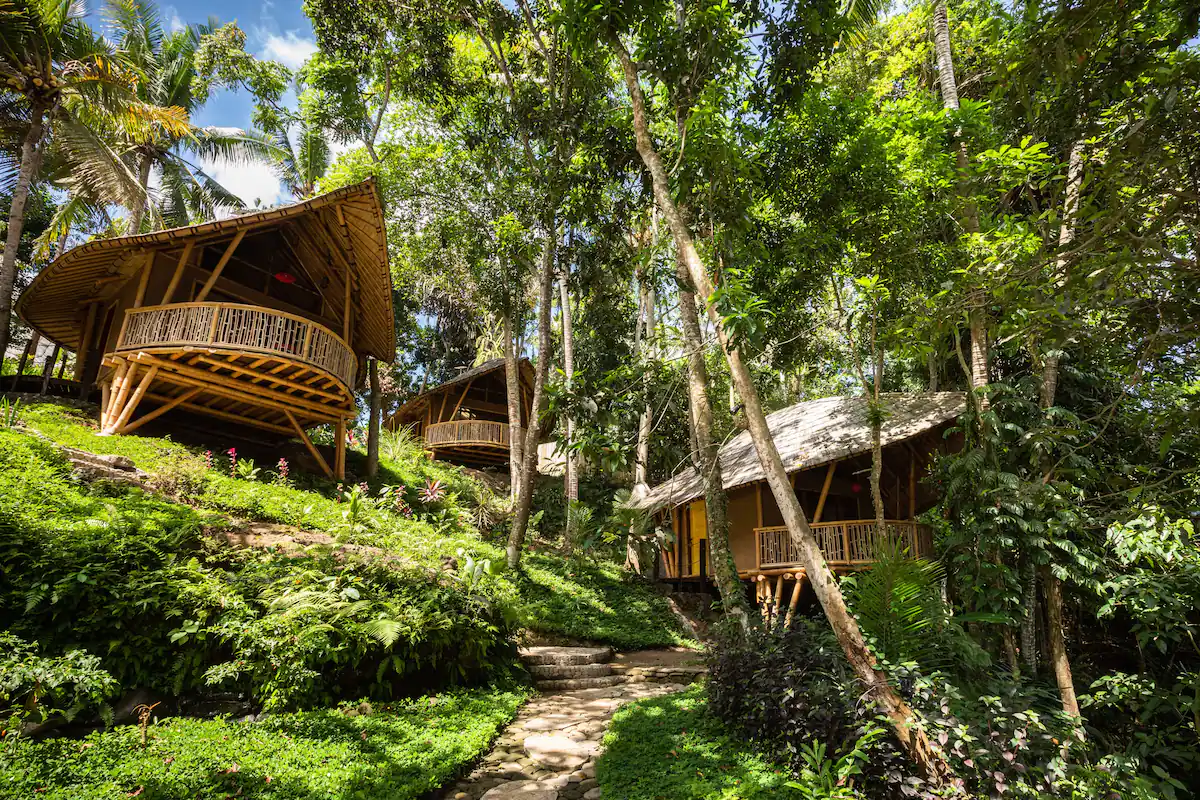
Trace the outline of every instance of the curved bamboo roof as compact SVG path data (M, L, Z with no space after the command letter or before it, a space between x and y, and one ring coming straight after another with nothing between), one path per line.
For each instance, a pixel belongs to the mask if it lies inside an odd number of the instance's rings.
M84 323L83 308L89 301L111 297L124 283L137 274L146 260L159 251L180 251L188 244L217 245L232 238L240 231L251 233L278 231L281 241L312 272L326 275L339 287L347 265L352 276L355 329L353 351L390 363L394 360L395 340L392 289L383 212L373 178L294 204L188 226L135 235L89 241L66 252L38 274L17 302L17 314L40 334L70 350L77 350Z
M422 410L430 397L439 394L446 389L497 371L503 372L506 366L504 358L496 358L467 370L444 382L431 387L402 404L389 418L389 420L400 420L413 415ZM534 370L529 358L520 358L518 362L518 369L523 389L530 391L534 380Z
M786 470L790 473L819 466L870 451L872 446L867 403L864 397L832 397L798 403L768 415L767 422ZM881 428L881 442L885 446L909 439L958 417L966 410L966 396L961 391L912 394L885 394L883 398L886 417ZM719 455L723 484L726 490L765 479L765 474L748 431L743 431L720 447ZM685 503L704 495L703 483L696 469L688 467L640 497L628 501L631 507L653 511Z

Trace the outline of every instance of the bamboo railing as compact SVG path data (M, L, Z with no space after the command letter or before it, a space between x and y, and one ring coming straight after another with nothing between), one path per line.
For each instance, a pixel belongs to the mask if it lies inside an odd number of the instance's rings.
M350 390L354 385L356 360L353 352L339 336L320 324L296 315L257 306L225 303L182 303L129 309L117 345L118 351L164 348L210 347L280 356L321 369L339 380Z
M833 566L853 566L870 564L876 561L878 535L875 520L853 520L819 523L810 527L828 563ZM757 565L758 570L801 566L802 562L792 544L786 526L755 528L756 539ZM887 535L892 541L898 541L902 550L911 557L929 558L933 554L932 530L926 525L912 521L885 520Z
M431 447L462 446L486 446L509 447L509 424L494 421L476 420L458 420L431 424L425 430L424 437L427 445Z

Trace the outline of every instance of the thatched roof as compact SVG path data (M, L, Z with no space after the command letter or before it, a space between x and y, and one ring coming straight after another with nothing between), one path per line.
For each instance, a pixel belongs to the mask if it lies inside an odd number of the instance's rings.
M871 451L871 431L865 398L833 397L799 403L768 415L767 421L786 470L791 473ZM885 395L886 419L880 432L883 446L909 439L959 416L965 409L965 395L959 391L938 393ZM724 487L728 489L765 479L765 475L748 431L743 431L720 448L720 458ZM630 503L634 507L649 510L671 507L693 500L703 494L702 480L694 468L689 467Z
M278 246L303 255L306 268L319 275L327 275L334 286L341 286L341 259L352 265L356 289L353 308L356 329L352 350L390 363L394 360L395 342L391 277L388 263L383 213L373 178L298 203L194 225L135 235L90 241L68 251L43 270L25 290L17 304L18 315L41 334L71 351L78 349L84 318L82 310L88 301L106 299L137 274L147 259L162 251L180 252L189 241L199 245L219 245L243 229L253 233L278 231Z
M480 365L467 370L444 382L429 388L403 404L392 415L391 419L401 419L423 409L425 404L432 395L439 394L446 389L497 371L503 372L505 368L505 359L499 358L490 360ZM534 377L532 364L528 358L521 358L517 364L523 388L528 391L532 385Z

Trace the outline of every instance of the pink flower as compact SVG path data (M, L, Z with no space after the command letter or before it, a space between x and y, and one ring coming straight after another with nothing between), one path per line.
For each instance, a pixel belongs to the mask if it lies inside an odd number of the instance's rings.
M210 450L206 450L204 453L205 468L209 470L213 469L213 452Z
M236 477L237 455L236 448L230 448L227 452L230 459L230 477Z

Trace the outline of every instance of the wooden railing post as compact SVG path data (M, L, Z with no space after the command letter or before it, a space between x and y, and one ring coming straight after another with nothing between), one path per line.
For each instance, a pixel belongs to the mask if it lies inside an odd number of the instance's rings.
M848 524L844 522L840 524L843 542L843 556L846 563L848 564L853 561L850 548L850 542L848 534Z

